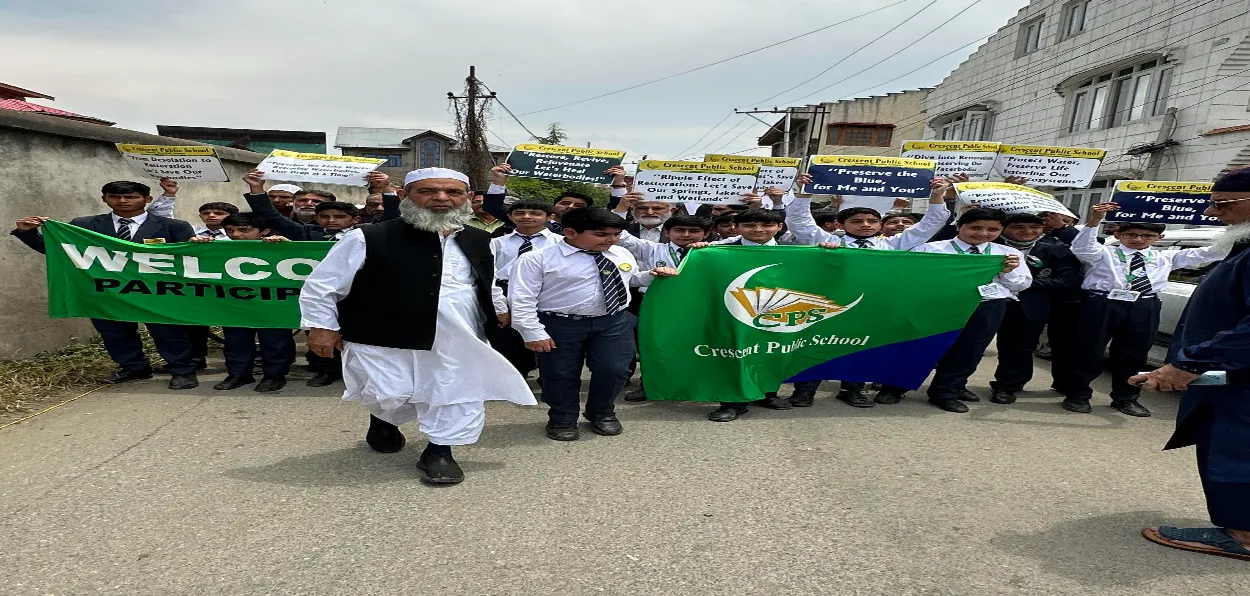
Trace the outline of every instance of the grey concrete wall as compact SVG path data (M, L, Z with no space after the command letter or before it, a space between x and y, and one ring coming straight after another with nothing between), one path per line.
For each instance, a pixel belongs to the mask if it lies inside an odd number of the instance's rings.
M152 186L154 195L160 194L157 180L142 178L125 164L114 144L118 142L159 145L189 145L198 143L121 129L61 119L49 116L0 110L0 225L10 230L19 217L38 215L66 221L74 217L108 212L100 197L100 186L114 180L135 180ZM86 319L50 319L47 315L47 300L44 258L10 236L0 242L0 317L0 358L24 357L89 338L94 332ZM217 183L182 182L175 217L198 223L197 206L208 201L227 201L246 209L242 194L248 190L241 177L265 156L257 153L220 147L216 148L233 182ZM331 190L341 199L362 205L366 195L365 188L300 184L304 187Z

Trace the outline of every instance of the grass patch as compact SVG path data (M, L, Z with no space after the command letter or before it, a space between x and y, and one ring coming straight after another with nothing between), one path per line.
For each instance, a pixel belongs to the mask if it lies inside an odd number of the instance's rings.
M0 360L0 413L11 413L28 411L34 403L44 398L77 390L86 390L99 384L101 380L117 368L106 352L100 338L95 337L85 343L72 345L59 349L40 353L28 358L5 360ZM146 329L141 328L140 332L146 352L155 366L163 363Z

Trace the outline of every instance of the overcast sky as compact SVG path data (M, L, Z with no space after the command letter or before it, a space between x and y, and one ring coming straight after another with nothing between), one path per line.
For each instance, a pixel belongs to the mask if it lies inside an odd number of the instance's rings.
M798 105L935 85L977 47L969 47L897 81L883 84L941 55L988 36L1029 2L1022 0L911 0L782 45L779 41L895 3L901 0L641 0L622 4L587 0L385 0L225 0L151 3L78 0L3 0L0 4L0 55L5 56L0 81L57 97L52 106L112 121L121 127L154 133L156 124L325 131L331 146L338 126L429 128L452 133L446 92L461 90L468 65L536 133L555 120L569 130L570 142L664 158L697 153L746 151L768 127L735 114L698 144L694 143L734 108ZM687 70L762 47L766 50L689 74L572 106L532 113ZM526 142L528 134L499 108L488 140L497 144ZM762 100L810 78L914 14L902 27L810 82L761 105ZM846 78L920 38L926 40L862 75ZM934 34L935 26L972 4L972 8Z

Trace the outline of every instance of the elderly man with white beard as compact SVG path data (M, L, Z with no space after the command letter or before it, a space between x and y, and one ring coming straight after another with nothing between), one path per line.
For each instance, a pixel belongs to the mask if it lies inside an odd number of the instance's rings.
M632 206L634 221L627 229L630 234L639 239L662 244L668 242L667 236L663 231L663 224L671 217L673 205L669 203L653 201L640 201Z
M485 400L504 400L523 405L537 404L522 376L487 343L487 337L507 321L506 304L496 286L489 233L465 225L472 215L468 176L442 167L411 171L405 178L406 199L400 203L401 218L353 230L339 241L305 281L300 298L303 326L311 330L307 343L313 352L329 356L337 346L342 349L346 390L342 399L359 403L372 412L365 442L378 453L397 453L406 442L398 426L415 420L429 441L416 466L427 482L442 484L460 483L465 475L452 456L451 446L476 443L485 423Z

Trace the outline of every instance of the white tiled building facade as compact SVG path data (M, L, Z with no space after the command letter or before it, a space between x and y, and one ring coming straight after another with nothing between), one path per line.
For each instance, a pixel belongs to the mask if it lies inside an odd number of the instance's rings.
M1033 0L930 93L926 102L927 138L996 141L1004 143L1105 148L1110 152L1090 189L1054 189L1054 193L1079 215L1093 202L1109 199L1108 184L1126 178L1208 182L1224 170L1250 164L1250 0Z

